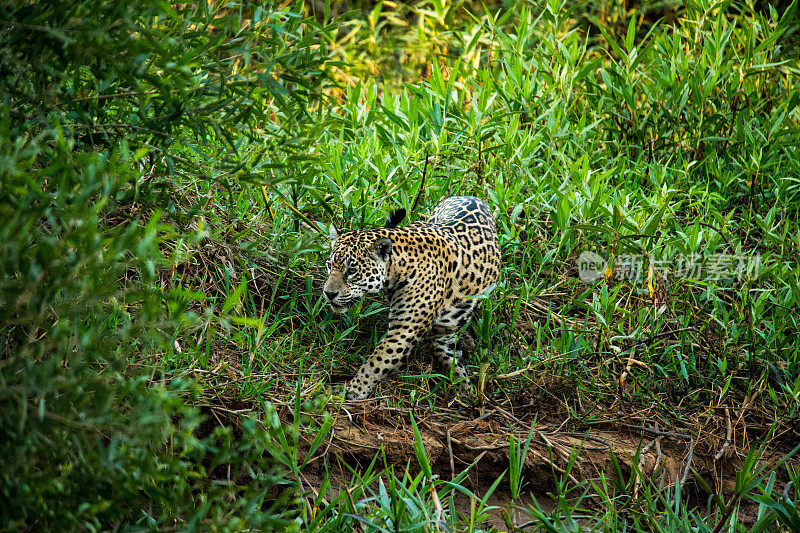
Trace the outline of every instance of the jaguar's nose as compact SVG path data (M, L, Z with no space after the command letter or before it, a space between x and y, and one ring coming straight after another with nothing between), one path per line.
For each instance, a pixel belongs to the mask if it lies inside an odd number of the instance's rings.
M324 290L323 292L326 297L327 297L329 301L333 301L339 294L339 291L332 291Z

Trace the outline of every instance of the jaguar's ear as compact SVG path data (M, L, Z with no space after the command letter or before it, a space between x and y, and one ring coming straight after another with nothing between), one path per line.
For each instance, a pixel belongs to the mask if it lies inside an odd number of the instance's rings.
M338 237L338 233L334 225L332 223L329 228L329 237L333 243L336 239Z
M373 244L372 251L378 258L384 261L388 260L391 252L392 244L391 240L388 238L381 238Z

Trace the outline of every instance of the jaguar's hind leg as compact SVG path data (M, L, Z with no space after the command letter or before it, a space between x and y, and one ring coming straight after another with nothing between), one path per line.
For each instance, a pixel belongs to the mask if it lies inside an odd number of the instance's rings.
M433 348L434 354L445 372L448 376L452 368L452 378L461 391L470 394L474 393L474 389L469 380L470 376L469 372L463 360L463 351L457 348L457 342L456 335L451 334L436 337L433 341Z
M477 300L472 299L462 301L440 314L434 325L433 332L433 350L437 360L449 375L451 367L453 379L462 392L474 395L475 390L469 380L470 374L464 362L463 351L457 347L457 333L470 319L477 305Z

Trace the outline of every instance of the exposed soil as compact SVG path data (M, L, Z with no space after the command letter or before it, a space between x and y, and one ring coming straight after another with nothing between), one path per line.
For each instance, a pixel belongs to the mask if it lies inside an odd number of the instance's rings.
M509 469L509 442L512 435L524 444L533 419L537 419L524 465L525 494L534 496L545 511L552 509L552 497L556 479L567 479L570 487L590 478L612 480L620 476L628 482L636 460L641 472L659 491L681 485L686 504L706 509L710 496L694 478L698 475L713 491L727 496L732 493L746 450L735 446L734 425L739 414L736 410L714 410L706 415L704 427L662 428L646 420L621 413L608 417L608 421L578 430L573 424L557 417L555 411L533 405L488 405L471 409L454 401L444 405L407 407L397 405L396 397L385 396L373 399L328 404L326 408L334 418L333 426L306 471L308 491L314 491L321 480L323 458L331 465L340 465L329 470L340 483L352 477L339 461L356 468L365 468L378 456L378 466L393 466L398 476L407 468L414 474L420 470L414 451L414 434L410 416L416 421L428 459L435 474L448 481L469 467L469 474L463 485L481 497L497 478ZM531 522L522 509L533 506L529 495L512 505L507 475L488 503L498 507L492 514L491 524L503 530ZM793 437L789 434L771 439L762 458L762 462L773 463L790 451ZM755 520L755 509L744 506L740 512L740 521ZM469 501L464 497L455 500L459 511L468 513ZM283 420L291 420L291 409L285 408L279 412ZM302 435L307 450L316 435ZM738 441L759 445L756 435ZM642 490L641 480L633 483L633 495ZM601 503L590 500L582 502L584 506ZM613 483L607 480L610 494L614 492ZM786 483L778 470L778 483ZM617 472L612 459L612 453L619 467Z

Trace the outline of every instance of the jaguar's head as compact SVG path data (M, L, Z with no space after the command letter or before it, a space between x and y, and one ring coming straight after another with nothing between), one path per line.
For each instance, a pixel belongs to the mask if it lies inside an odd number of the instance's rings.
M387 265L392 251L392 241L377 231L370 230L349 232L340 234L331 226L332 252L326 264L328 276L323 289L323 294L334 312L341 314L345 312L367 293L376 293L383 289L387 280Z

